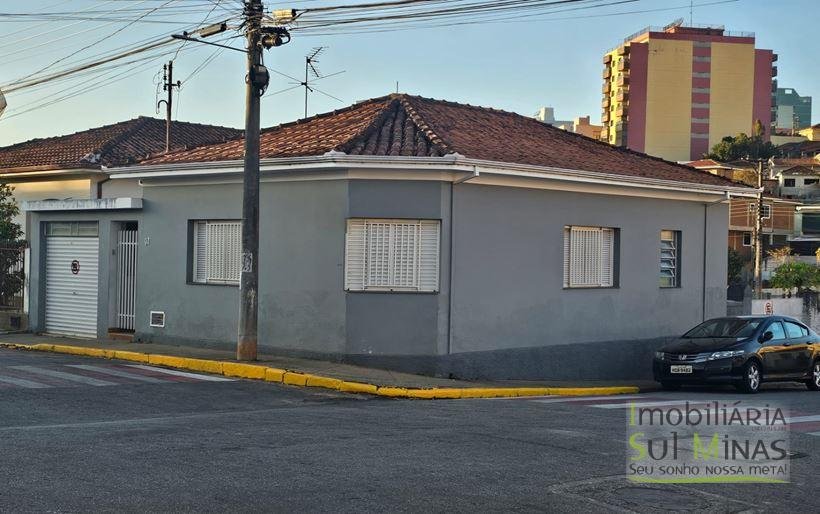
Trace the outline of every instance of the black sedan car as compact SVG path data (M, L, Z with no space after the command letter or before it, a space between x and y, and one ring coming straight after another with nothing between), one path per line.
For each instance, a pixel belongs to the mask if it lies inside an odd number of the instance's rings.
M666 389L678 389L681 385L692 384L731 383L746 393L757 393L762 382L777 381L795 381L804 382L810 390L820 390L820 336L798 320L784 316L745 316L717 318L706 321L656 352L653 362L654 378Z

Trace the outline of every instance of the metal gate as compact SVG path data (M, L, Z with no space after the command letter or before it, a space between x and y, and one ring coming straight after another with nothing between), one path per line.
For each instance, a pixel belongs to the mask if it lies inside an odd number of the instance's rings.
M123 330L133 331L135 327L136 276L138 241L138 230L120 230L118 234L117 253L117 267L118 271L117 284L117 305L116 328Z
M97 337L99 241L97 237L71 237L51 236L46 239L46 286L45 319L46 331L50 333L91 337Z

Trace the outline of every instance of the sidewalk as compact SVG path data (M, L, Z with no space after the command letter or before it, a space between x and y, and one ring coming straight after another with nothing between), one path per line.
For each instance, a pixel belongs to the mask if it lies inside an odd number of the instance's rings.
M319 360L271 355L262 353L256 362L250 364L311 376L333 379L340 381L371 385L376 387L396 389L524 389L533 390L547 388L566 388L576 394L584 394L580 389L592 387L589 394L613 394L634 392L635 387L642 392L658 389L654 382L637 381L519 381L515 380L501 381L468 381L432 377ZM173 345L137 343L114 340L89 340L21 333L13 334L0 334L0 345L55 345L112 351L132 352L139 354L231 363L236 363L235 355L229 351ZM520 394L499 395L495 396L516 396Z

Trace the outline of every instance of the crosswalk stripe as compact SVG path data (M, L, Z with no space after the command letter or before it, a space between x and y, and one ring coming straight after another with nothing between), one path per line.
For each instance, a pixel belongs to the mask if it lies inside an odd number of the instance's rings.
M11 384L19 387L36 389L37 388L48 388L53 386L33 381L5 376L0 376L0 382Z
M128 365L129 367L163 373L170 375L192 378L205 381L224 382L235 381L232 379L214 376L197 374L162 368L158 368L142 365Z
M820 415L811 415L807 416L800 416L788 418L786 419L787 423L791 424L802 423L815 422L820 421Z
M112 386L117 385L116 383L64 372L45 368L40 368L33 366L13 366L9 369L13 369L69 381L81 383L93 386Z
M610 404L594 405L595 408L610 409L625 409L633 407L653 407L679 405L685 405L687 401L685 400L672 400L670 401L633 402L629 402L614 404ZM704 401L696 402L689 401L689 406L702 405L708 403L705 399Z
M167 381L152 377L137 374L110 368L90 365L73 365L67 365L67 366L80 369L87 371L109 375L147 383L153 383L155 384L160 383L165 384Z

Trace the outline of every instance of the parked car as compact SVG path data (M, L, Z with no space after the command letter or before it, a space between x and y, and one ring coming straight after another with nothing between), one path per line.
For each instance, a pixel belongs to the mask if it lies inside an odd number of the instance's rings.
M784 316L741 316L710 319L692 329L675 341L661 348L655 355L653 362L654 377L665 389L672 390L688 384L732 383L742 391L756 394L762 382L787 381L797 381L805 383L810 390L820 390L820 336L798 320Z

